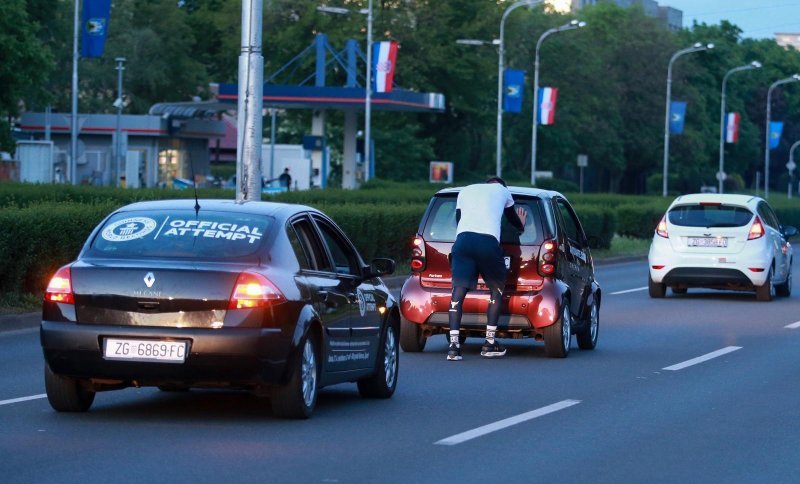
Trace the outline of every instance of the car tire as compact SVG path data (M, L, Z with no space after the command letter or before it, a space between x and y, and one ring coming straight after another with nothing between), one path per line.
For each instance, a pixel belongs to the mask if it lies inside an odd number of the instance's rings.
M683 287L684 288L678 287L672 287L671 290L673 294L679 295L683 295L687 294L688 290L687 288Z
M300 346L302 350L293 358L289 360L292 364L291 373L287 384L276 389L271 400L274 415L281 418L306 419L310 417L313 412L317 399L318 392L319 374L318 354L315 339L310 333L304 339Z
M90 390L85 387L84 383L79 380L72 378L55 374L50 368L48 364L45 364L45 387L48 401L53 409L60 412L85 412L89 410L95 398L95 392Z
M421 325L412 322L401 317L400 345L404 352L422 352L424 349L426 344L427 338L423 333Z
M791 268L792 261L790 261L789 268L786 281L782 284L775 286L776 295L782 297L790 297L792 289L792 266Z
M387 399L391 397L395 390L397 383L399 364L399 349L395 326L388 322L384 331L377 354L376 366L374 374L366 378L357 381L357 385L359 393L362 397Z
M655 283L649 275L648 277L648 286L649 296L652 298L664 298L666 294L666 285L663 283Z
M557 322L543 329L543 337L545 345L545 351L548 357L555 358L564 358L568 356L571 338L571 324L572 318L569 306L569 300L565 299L561 305L561 316Z
M767 302L771 301L775 295L776 291L776 287L773 282L773 270L771 266L765 282L762 286L756 288L756 298L758 301Z
M587 325L582 329L576 333L576 340L580 349L585 350L593 350L596 346L599 333L599 305L596 301L592 307L590 313L590 319Z

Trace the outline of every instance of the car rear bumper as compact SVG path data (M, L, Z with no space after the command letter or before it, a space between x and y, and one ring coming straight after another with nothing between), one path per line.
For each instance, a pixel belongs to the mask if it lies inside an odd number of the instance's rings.
M672 269L663 276L661 282L669 286L706 287L719 287L736 286L745 287L752 286L752 281L741 271L737 269L713 268L700 268L685 267Z
M563 295L557 285L547 280L535 290L522 292L503 293L503 307L498 323L498 331L515 333L534 331L551 325L557 321L560 313L560 305ZM405 283L401 291L400 308L403 318L433 332L440 332L449 327L448 309L453 289L421 287L418 277L411 276ZM464 301L461 328L465 330L476 330L484 331L486 326L486 312L489 300L489 291L469 291Z
M84 325L67 322L41 321L40 336L45 359L54 373L75 378L116 381L122 384L143 386L173 384L191 386L249 386L281 382L291 344L290 339L282 336L279 328L196 329L106 326L100 325ZM187 357L183 363L108 360L103 354L103 341L106 337L179 341L188 341Z

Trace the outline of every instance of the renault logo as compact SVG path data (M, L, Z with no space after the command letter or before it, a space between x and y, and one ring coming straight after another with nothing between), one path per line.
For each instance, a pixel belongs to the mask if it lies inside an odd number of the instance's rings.
M149 272L145 275L144 280L145 283L148 288L152 287L155 281L155 278L153 272Z

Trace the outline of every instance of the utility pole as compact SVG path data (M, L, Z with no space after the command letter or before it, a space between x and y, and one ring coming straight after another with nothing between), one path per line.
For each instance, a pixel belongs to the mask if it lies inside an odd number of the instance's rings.
M263 0L242 1L242 23L241 52L239 58L237 142L237 180L236 198L237 202L261 200L261 153L263 122L262 118L263 98L262 14L263 10Z

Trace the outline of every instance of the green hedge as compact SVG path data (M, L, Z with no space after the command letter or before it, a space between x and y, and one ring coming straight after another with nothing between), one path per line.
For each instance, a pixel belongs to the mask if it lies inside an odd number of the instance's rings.
M627 236L635 238L646 239L652 238L654 230L661 219L664 215L669 202L650 202L652 203L620 205L616 208L618 219L618 224L617 233L623 236Z
M110 202L95 204L61 203L38 203L25 208L5 208L0 211L0 253L2 257L0 261L0 292L9 293L41 293L45 288L51 275L61 266L76 258L91 230L109 213L120 205Z
M611 241L617 229L618 223L617 214L612 208L581 205L575 205L574 207L585 233L590 239L591 247L597 249L609 249L611 245Z

